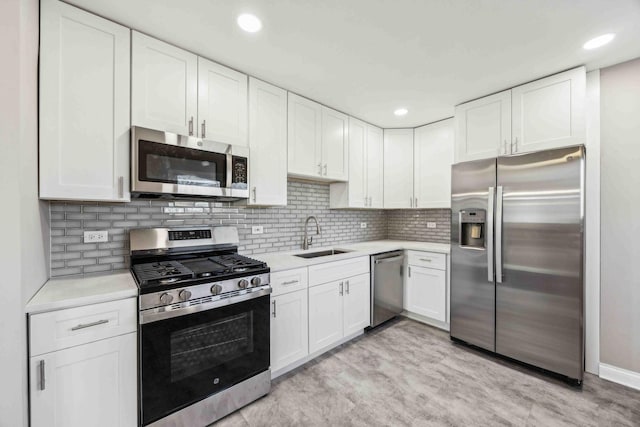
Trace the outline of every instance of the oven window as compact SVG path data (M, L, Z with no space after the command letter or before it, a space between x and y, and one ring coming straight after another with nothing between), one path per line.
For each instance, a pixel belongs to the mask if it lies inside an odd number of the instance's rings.
M219 366L227 362L244 356L253 352L253 312L247 312L177 331L172 334L170 339L171 357L171 382L177 382L200 373Z
M216 153L171 145L141 140L138 142L139 158L139 180L182 185L191 185L207 187L224 187L226 176L226 154Z

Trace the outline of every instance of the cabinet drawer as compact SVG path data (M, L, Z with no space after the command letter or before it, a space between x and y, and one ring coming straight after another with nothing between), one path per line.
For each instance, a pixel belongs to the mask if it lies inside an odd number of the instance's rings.
M447 266L446 261L446 254L437 253L414 251L408 251L408 265L418 266L442 270L446 270Z
M272 295L275 296L287 293L304 289L307 289L308 285L308 271L306 267L305 268L301 268L271 273L270 277L272 290Z
M30 317L30 355L34 356L94 341L119 335L137 330L137 298L127 298L129 299L108 302L32 315Z
M362 274L369 273L370 263L370 258L366 256L333 262L309 266L309 286L313 286Z

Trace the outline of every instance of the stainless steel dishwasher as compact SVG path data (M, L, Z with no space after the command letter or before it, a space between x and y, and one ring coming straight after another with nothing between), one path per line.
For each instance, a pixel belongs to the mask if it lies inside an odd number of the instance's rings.
M404 258L404 251L395 251L372 255L370 259L371 265L371 327L375 327L388 320L396 316L402 312L404 299L402 271Z

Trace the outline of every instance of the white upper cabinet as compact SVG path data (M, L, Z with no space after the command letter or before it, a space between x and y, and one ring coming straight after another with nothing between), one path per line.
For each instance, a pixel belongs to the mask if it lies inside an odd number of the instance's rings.
M346 181L348 177L348 116L339 112L323 106L315 102L289 92L288 101L288 171L290 175L327 181Z
M323 172L322 167L322 110L321 105L292 93L288 93L288 173L294 175L321 177Z
M249 172L250 194L248 205L287 205L287 92L281 89L256 79L249 78L249 141L250 153Z
M198 57L198 135L203 138L224 143L247 146L247 90L248 76L203 58Z
M520 86L512 89L512 121L513 143L512 152L521 153L581 144L585 141L586 128L585 113L586 72L584 67L580 67Z
M368 208L383 208L383 188L384 184L383 175L384 164L383 157L383 133L382 129L367 124L366 155L367 176L366 181Z
M412 208L414 203L413 190L413 167L414 159L413 155L414 133L414 129L384 129L384 208Z
M415 208L451 208L451 166L453 162L453 144L454 132L453 119L448 119L415 129L414 154L414 186Z
M133 30L132 34L131 103L131 120L134 125L185 135L196 135L198 104L198 59L196 55L140 33Z
M330 180L345 181L348 179L348 127L349 123L347 115L323 106L322 109L322 149L323 177Z
M455 163L487 158L496 157L503 154L510 154L511 130L511 91L508 90L460 105L455 108Z
M366 157L367 131L367 124L352 117L349 120L349 177L348 184L334 184L337 185L348 185L348 207L364 207L368 205L367 192L367 161Z
M130 57L130 33L129 29L58 1L43 0L41 6L39 129L39 145L40 197L45 199L74 200L129 201Z

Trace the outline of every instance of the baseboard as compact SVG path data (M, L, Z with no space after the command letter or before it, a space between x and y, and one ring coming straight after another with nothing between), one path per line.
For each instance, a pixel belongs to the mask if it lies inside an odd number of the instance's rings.
M600 362L599 367L599 376L604 379L630 387L635 389L640 390L640 373L606 364Z
M402 315L413 320L441 329L446 331L450 331L450 325L447 323L438 321L415 313L409 312L405 310L402 313Z

